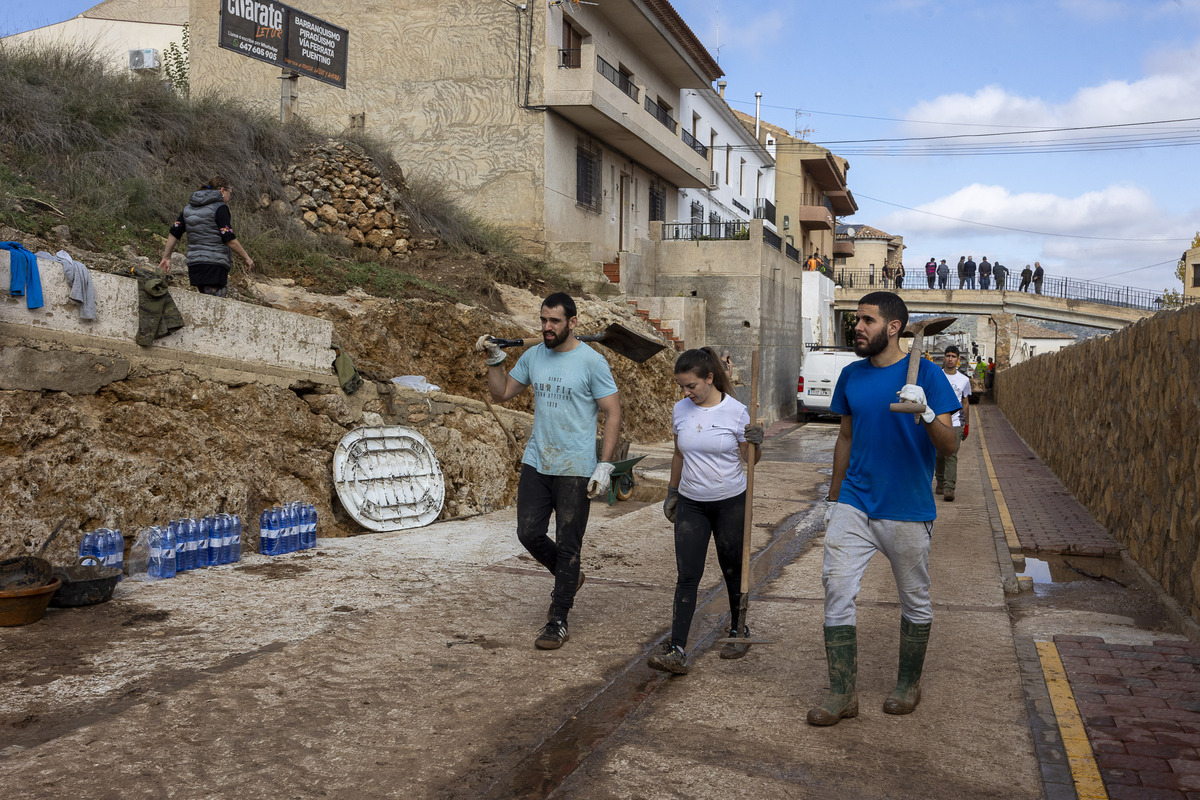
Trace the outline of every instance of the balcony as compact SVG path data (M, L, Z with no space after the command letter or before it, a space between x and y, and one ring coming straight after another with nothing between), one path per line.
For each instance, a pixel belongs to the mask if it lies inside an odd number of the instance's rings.
M645 99L645 110L658 120L664 126L674 134L677 130L677 122L669 114L666 110L648 96Z
M823 194L801 194L800 199L800 205L797 212L798 222L803 228L811 230L834 230L835 222L829 199Z
M681 138L685 144L691 148L702 157L707 159L708 155L708 147L699 142L690 132L685 129L681 133ZM716 183L715 176L712 183ZM716 176L715 171L712 175Z
M755 204L754 219L762 219L774 225L776 224L776 208L773 202L765 198L757 198Z
M855 254L855 245L853 240L847 239L838 239L834 241L832 251L834 256L843 257L853 257Z
M581 68L582 63L581 56L581 48L561 48L559 51L559 68L577 69Z
M708 188L712 170L705 156L678 136L678 124L663 111L661 116L648 108L663 110L646 96L641 104L642 89L612 65L612 61L603 57L593 42L585 41L580 49L579 60L583 68L559 68L566 56L556 48L548 53L544 69L544 104L573 124L607 146L620 151L669 182L682 188ZM594 71L585 65L596 64Z

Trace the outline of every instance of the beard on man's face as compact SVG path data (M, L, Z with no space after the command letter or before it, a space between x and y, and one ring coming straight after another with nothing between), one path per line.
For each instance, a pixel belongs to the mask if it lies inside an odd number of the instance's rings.
M555 330L544 331L543 336L545 346L550 349L555 349L564 342L569 332L569 328L568 331L564 331L561 337Z
M884 351L889 343L886 328L880 331L874 338L870 339L857 337L853 347L855 354L861 357L871 357Z

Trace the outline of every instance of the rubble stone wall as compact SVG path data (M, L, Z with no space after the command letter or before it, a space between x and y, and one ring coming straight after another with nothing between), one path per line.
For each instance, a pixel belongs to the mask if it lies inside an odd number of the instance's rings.
M1013 427L1097 519L1192 617L1200 622L1200 383L1200 305L1162 312L1106 337L1089 339L1058 352L1038 356L996 374L998 403Z

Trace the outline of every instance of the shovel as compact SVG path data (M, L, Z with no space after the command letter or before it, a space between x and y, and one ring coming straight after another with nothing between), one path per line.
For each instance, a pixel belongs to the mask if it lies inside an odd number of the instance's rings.
M660 351L665 349L665 345L628 329L618 323L611 323L605 330L597 334L575 336L579 341L599 343L618 354L638 363L643 363ZM492 337L488 340L502 348L515 347L523 347L536 342L532 340L520 339L503 339Z
M731 632L741 632L746 624L750 586L752 516L755 458L757 446L751 446L748 451L746 499L744 521L739 605L736 619L732 620ZM751 424L757 424L757 395L759 367L759 353L756 348L752 353L749 416ZM771 644L771 640L759 638L738 636L731 636L718 639L716 643Z
M924 337L938 333L944 330L956 321L957 317L934 317L910 323L904 331L913 335L913 341L909 353L909 359L906 384L915 384L917 379ZM899 402L890 404L890 411L898 413L912 413L919 416L926 411L926 406L920 403Z

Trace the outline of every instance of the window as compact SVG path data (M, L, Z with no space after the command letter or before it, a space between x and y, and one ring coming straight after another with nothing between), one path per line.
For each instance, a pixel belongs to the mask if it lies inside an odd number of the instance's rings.
M1193 287L1200 287L1200 263L1192 265L1193 271Z
M714 239L718 239L721 238L721 219L720 215L714 212L710 212L708 216L709 226L709 236Z
M572 26L568 20L563 19L562 46L560 53L560 67L576 69L581 68L581 57L582 35Z
M744 186L744 171L746 163L745 159L740 159L738 178L738 194L745 197Z
M579 136L577 140L577 181L576 194L577 204L597 213L602 211L601 190L601 179L602 159L600 147L596 143Z
M650 221L665 221L666 211L666 195L665 188L660 184L656 183L652 183L649 190L649 217Z

